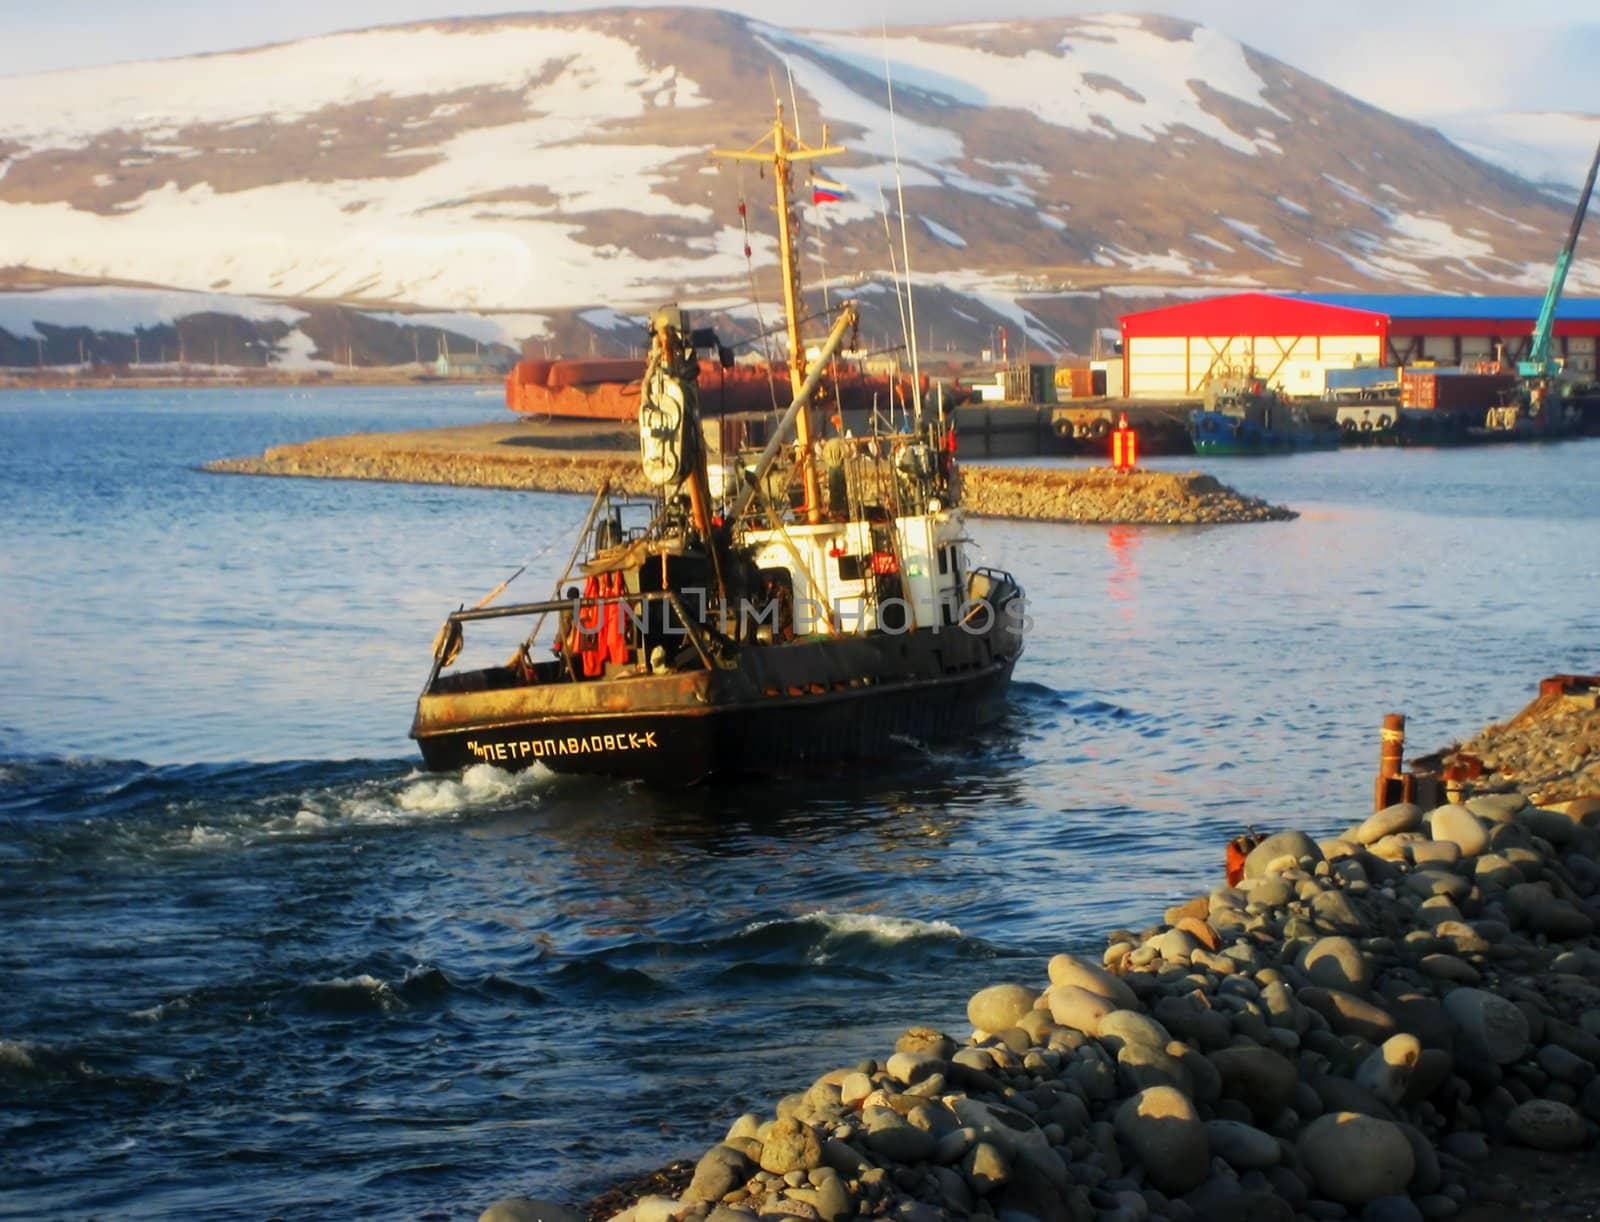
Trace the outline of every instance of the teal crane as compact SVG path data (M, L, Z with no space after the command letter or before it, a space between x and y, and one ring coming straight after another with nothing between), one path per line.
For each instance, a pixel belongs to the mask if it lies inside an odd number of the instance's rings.
M1574 215L1570 232L1556 262L1552 278L1542 304L1526 359L1517 363L1518 375L1526 381L1554 379L1560 372L1561 365L1552 358L1551 351L1555 315L1600 166L1600 147L1597 148Z

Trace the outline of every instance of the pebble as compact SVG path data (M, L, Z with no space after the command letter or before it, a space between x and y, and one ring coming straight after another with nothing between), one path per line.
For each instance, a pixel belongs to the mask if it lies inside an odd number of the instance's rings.
M528 1197L505 1198L493 1204L480 1213L478 1222L585 1222L585 1213L556 1203Z
M782 1175L792 1170L808 1170L820 1165L822 1156L821 1142L811 1126L793 1117L784 1117L775 1121L762 1140L760 1163L761 1169L776 1175Z
M1382 1103L1391 1106L1398 1105L1406 1094L1413 1070L1421 1056L1422 1048L1417 1036L1402 1032L1389 1038L1362 1061L1354 1076L1355 1083Z
M1172 1038L1169 1032L1156 1020L1145 1014L1130 1010L1119 1010L1106 1014L1100 1021L1097 1036L1104 1045L1114 1050L1120 1049L1126 1045L1137 1044L1158 1050L1164 1049Z
M1099 993L1072 984L1052 984L1045 992L1042 999L1055 1023L1091 1035L1099 1034L1101 1020L1116 1010L1116 1003Z
M1073 985L1107 998L1121 1008L1134 1009L1141 1008L1138 997L1124 980L1090 961L1068 953L1061 953L1052 957L1046 967L1051 985Z
M1350 838L1360 845L1370 845L1387 836L1398 833L1413 831L1421 825L1423 814L1421 807L1413 803L1401 803L1389 806L1370 816L1354 830Z
M1365 928L1365 922L1355 905L1341 890L1324 891L1315 896L1310 902L1312 916L1317 926L1326 931L1349 933L1362 933Z
M1459 1037L1469 1051L1502 1066L1515 1061L1528 1049L1529 1033L1527 1018L1515 1004L1485 990L1474 988L1457 988L1448 993L1444 1000L1444 1009L1454 1024Z
M1489 1136L1557 1154L1589 1148L1600 1121L1600 801L1564 812L1531 806L1520 794L1488 794L1428 811L1402 803L1362 819L1341 836L1315 840L1297 829L1276 833L1246 857L1245 880L1167 907L1163 924L1111 933L1104 956L1061 953L1050 959L1043 993L1020 981L982 988L968 1000L972 1037L964 1044L931 1026L908 1029L887 1059L833 1071L778 1103L776 1120L744 1115L700 1161L682 1199L647 1197L622 1215L628 1222L845 1222L862 1216L921 1222L956 1216L1141 1222L1149 1218L1290 1222L1301 1217L1393 1222L1452 1217L1470 1200L1519 1200L1517 1184L1494 1173ZM488 1222L528 1222L506 1211Z
M1262 1169L1276 1165L1281 1159L1282 1153L1277 1138L1251 1125L1236 1121L1218 1119L1205 1122L1211 1151L1237 1170Z
M1323 860L1321 850L1313 839L1297 828L1269 835L1247 855L1244 865L1244 877L1250 880L1273 871L1281 860L1286 858L1294 862L1309 858L1313 862Z
M1250 906L1258 908L1264 907L1271 908L1284 906L1294 898L1294 890L1290 884L1279 876L1273 875L1258 879L1249 891Z
M1476 815L1464 806L1448 805L1436 809L1427 816L1433 841L1452 842L1458 846L1463 856L1471 857L1482 853L1488 848L1489 840L1488 833Z
M986 1196L1007 1183L1011 1173L1010 1163L999 1149L989 1142L979 1142L971 1147L962 1158L962 1173L978 1196Z
M1454 955L1441 953L1425 954L1418 962L1418 969L1429 976L1442 980L1464 985L1475 986L1481 982L1481 975L1477 970L1464 960Z
M1181 1091L1168 1086L1155 1086L1141 1091L1123 1103L1116 1113L1115 1130L1143 1163L1151 1182L1165 1193L1182 1194L1196 1187L1205 1179L1210 1167L1210 1149L1208 1132L1193 1104Z
M1470 812L1479 817L1494 822L1505 822L1515 817L1519 811L1526 809L1529 804L1527 798L1518 793L1480 795L1469 799L1464 805Z
M715 1202L740 1185L754 1173L756 1166L744 1152L727 1144L718 1144L706 1152L697 1164L691 1181L684 1193L684 1199Z
M967 1012L968 1019L976 1029L993 1032L1012 1027L1029 1011L1033 1009L1039 993L1020 984L1004 983L990 986L973 995L968 1003Z
M1353 1035L1376 1042L1381 1042L1395 1032L1396 1024L1392 1015L1381 1005L1341 990L1316 988L1304 988L1297 994L1298 1000L1305 1006L1314 1010L1324 1018L1335 1033L1342 1035Z
M1350 1111L1321 1115L1304 1129L1297 1143L1298 1156L1326 1198L1348 1205L1362 1205L1377 1198L1402 1193L1415 1168L1410 1144L1394 1123Z
M1372 981L1372 967L1357 945L1351 938L1343 936L1329 936L1313 942L1300 956L1299 965L1314 984L1327 988L1359 993L1365 993Z
M1547 1099L1531 1099L1514 1107L1507 1119L1506 1128L1508 1135L1520 1144L1542 1150L1575 1150L1585 1144L1587 1134L1584 1119L1576 1110L1566 1104Z
M1448 867L1454 867L1461 861L1462 853L1459 845L1446 841L1423 841L1412 843L1409 848L1409 855L1412 862L1419 867L1430 865Z
M1240 1100L1257 1123L1270 1125L1290 1103L1299 1079L1295 1065L1280 1054L1260 1046L1245 1045L1222 1049L1210 1057L1220 1076L1222 1098Z

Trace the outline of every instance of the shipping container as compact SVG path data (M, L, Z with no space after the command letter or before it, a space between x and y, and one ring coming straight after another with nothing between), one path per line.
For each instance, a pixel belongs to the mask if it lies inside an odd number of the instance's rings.
M1485 409L1498 403L1503 395L1517 383L1516 375L1474 373L1448 369L1418 371L1407 369L1402 376L1402 407L1454 411Z
M1076 399L1092 397L1103 392L1096 390L1096 371L1084 367L1058 371L1058 394L1064 392L1066 397ZM1103 373L1098 380L1103 387ZM1065 374L1065 382L1061 376Z

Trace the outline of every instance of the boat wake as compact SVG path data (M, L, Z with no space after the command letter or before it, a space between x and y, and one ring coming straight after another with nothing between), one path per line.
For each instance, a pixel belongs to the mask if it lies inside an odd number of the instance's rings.
M553 776L539 767L515 774L478 764L455 776L419 773L410 761L315 761L190 765L151 765L135 761L39 758L3 762L8 781L0 795L0 860L19 866L77 859L233 850L282 839L326 837L366 829L452 821L534 803Z
M740 960L776 960L797 964L901 968L905 963L994 956L994 949L980 939L966 937L952 922L863 913L818 911L795 917L781 917L752 922L723 942L719 950Z

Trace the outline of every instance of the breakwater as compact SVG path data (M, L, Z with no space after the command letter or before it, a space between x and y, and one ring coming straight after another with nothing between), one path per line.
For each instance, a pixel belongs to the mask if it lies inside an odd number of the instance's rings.
M205 463L205 470L221 473L422 483L590 494L602 479L633 492L648 492L628 437L628 449L595 448L595 437L561 438L534 432L520 421L398 433L364 433L272 447L257 457L231 458ZM963 467L963 504L978 515L1055 522L1154 524L1240 523L1289 519L1294 512L1228 488L1209 475L1141 470L1123 474L1110 469L1009 468L984 465Z
M913 1026L880 1058L830 1069L767 1115L745 1114L666 1192L643 1196L615 1215L622 1222L744 1222L771 1216L841 1222L850 1218L1224 1219L1447 1218L1483 1201L1549 1208L1496 1170L1503 1147L1559 1153L1591 1149L1600 1133L1600 757L1596 688L1578 683L1443 755L1483 761L1478 793L1430 810L1403 802L1319 838L1295 828L1267 836L1244 857L1241 879L1172 907L1149 929L1111 931L1102 955L1055 954L1043 980L1003 980L974 991L967 1006L970 1035ZM492 1205L483 1222L562 1216L561 1208L518 1199ZM1574 1157L1566 1189L1585 1183L1595 1197L1592 1173Z

